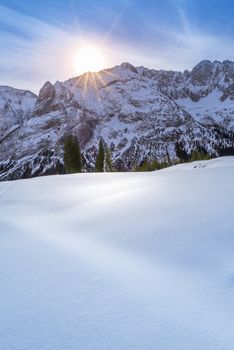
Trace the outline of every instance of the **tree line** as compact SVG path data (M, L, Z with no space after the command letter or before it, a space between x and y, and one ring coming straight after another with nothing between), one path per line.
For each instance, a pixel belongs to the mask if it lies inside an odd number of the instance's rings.
M172 161L169 156L168 151L163 161L154 160L149 162L146 158L137 166L133 167L130 171L150 171L159 170L175 164L189 162L197 160L206 160L212 158L204 148L198 146L193 150L191 152L187 152L182 142L176 142L175 147L176 155L178 159L177 161ZM82 156L79 143L75 135L67 135L64 139L64 164L65 170L67 174L83 172L83 168L84 160ZM110 149L107 146L102 140L100 140L96 157L95 164L95 172L112 172L116 170L113 163Z

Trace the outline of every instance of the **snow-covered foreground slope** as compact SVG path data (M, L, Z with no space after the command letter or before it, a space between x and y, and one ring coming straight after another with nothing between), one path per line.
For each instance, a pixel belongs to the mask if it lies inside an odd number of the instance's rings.
M6 350L63 350L67 349L92 350L147 350L234 350L234 220L233 216L234 206L234 157L176 166L165 170L152 173L106 174L84 174L68 176L55 176L0 183L0 348Z

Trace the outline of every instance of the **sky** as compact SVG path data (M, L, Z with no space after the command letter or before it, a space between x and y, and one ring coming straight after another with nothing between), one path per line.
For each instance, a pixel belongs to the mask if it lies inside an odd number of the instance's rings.
M190 69L203 59L216 60L234 60L234 0L228 0L65 0L0 0L0 85L8 85L24 89L29 89L37 93L45 81L63 81L82 73L74 60L81 47L95 46L102 54L106 68L127 62L137 66L143 65L149 68L181 70Z

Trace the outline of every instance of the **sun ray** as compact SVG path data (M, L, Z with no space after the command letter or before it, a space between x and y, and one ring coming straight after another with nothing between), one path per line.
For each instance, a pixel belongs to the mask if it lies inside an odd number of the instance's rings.
M100 93L99 89L97 85L96 78L98 79L99 77L99 73L93 72L95 73L91 73L91 78L93 82L94 90L95 88L98 103L102 106L103 112L105 112L105 104L104 106L103 101L100 95Z
M125 12L128 5L128 1L125 1L122 6L120 10L117 14L112 22L112 23L109 29L105 35L102 41L102 43L105 43L109 38L114 30L118 24L121 18Z
M96 81L95 75L96 73L91 72L91 77L93 84L96 94L97 97L99 102L100 102L100 97L99 92Z
M84 85L82 93L82 98L84 99L86 96L87 87L89 79L89 74L90 74L88 71L86 74L85 72L84 79Z
M103 87L105 87L107 83L106 82L102 77L99 71L98 73L97 71L96 76L103 85Z
M78 34L79 38L81 41L81 42L83 46L85 41L84 39L80 24L79 20L76 13L74 4L73 3L72 1L70 4L71 11L74 17L74 24L75 30Z

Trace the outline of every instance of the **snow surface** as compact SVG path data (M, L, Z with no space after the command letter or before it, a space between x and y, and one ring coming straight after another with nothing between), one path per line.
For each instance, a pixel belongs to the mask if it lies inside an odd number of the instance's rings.
M0 349L9 350L106 350L234 350L234 214L234 157L229 157L177 166L153 173L95 174L84 174L65 176L54 176L0 183Z

